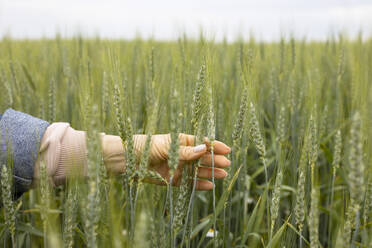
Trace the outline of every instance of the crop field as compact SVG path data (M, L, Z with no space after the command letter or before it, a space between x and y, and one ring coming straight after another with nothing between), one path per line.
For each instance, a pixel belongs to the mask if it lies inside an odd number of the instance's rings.
M74 129L88 131L88 178L71 178L65 185L54 188L49 185L45 167L41 166L39 184L14 202L11 198L11 166L3 166L1 175L0 247L278 247L372 247L372 39L363 39L361 35L353 41L341 35L319 42L284 37L278 42L259 42L252 37L249 41L214 42L203 37L193 40L184 36L173 42L137 39L133 40L120 40L90 39L79 37L68 39L13 40L5 37L0 42L0 114L9 107L51 122L69 122ZM198 144L207 136L210 141L219 140L230 146L228 176L224 179L215 179L215 189L210 191L196 191L193 182L199 161L195 161L183 174L181 185L176 187L169 184L162 186L146 183L143 178L161 176L147 168L149 143L138 162L134 157L132 135L171 133L172 138L181 133L193 134ZM101 158L99 132L121 136L127 148L126 155L127 170L123 175L108 176ZM179 144L172 142L169 152L169 167L177 165Z

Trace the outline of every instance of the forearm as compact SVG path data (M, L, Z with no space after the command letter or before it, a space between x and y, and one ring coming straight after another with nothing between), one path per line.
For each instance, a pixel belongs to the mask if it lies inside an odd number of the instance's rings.
M40 165L44 164L51 184L57 186L65 183L69 177L74 176L87 177L88 153L86 141L86 132L73 129L68 123L55 123L51 125L44 121L13 110L9 110L0 118L0 166L10 161L12 162L14 191L16 198L28 190L31 185L37 185L40 178ZM169 180L171 169L168 164L168 153L172 137L168 134L152 135L148 161L149 169L154 171L158 174L152 182L162 184L164 179ZM174 178L180 178L183 166L197 159L201 159L203 165L210 166L212 160L207 151L208 140L204 140L205 144L194 147L195 137L187 134L179 134L178 139L179 144L178 165L171 164L175 167ZM125 152L121 137L101 133L99 138L101 143L101 148L104 165L109 174L119 174L125 172ZM230 152L230 148L221 142L214 140L215 160L215 165L224 168L231 163L223 156ZM147 135L134 135L133 138L135 154L139 162L147 140ZM212 169L201 166L198 170L198 175L208 179L212 177ZM197 189L208 190L213 188L211 182L201 181ZM223 169L215 168L215 178L223 178L227 175ZM162 177L160 181L158 175Z
M42 138L38 160L36 161L34 175L34 185L36 185L40 177L39 172L40 164L43 163L46 165L47 173L50 180L53 185L57 186L65 183L67 178L73 175L83 177L87 176L87 157L86 132L73 129L68 123L54 123L49 126ZM100 138L103 160L109 174L116 174L123 173L125 169L124 149L120 137L101 133Z

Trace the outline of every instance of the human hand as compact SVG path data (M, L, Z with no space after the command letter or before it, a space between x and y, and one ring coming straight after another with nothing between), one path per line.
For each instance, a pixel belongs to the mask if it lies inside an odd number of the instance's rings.
M206 138L203 145L194 146L194 136L185 134L179 134L179 163L173 175L172 184L176 186L180 184L182 176L183 169L186 165L191 168L193 160L201 159L201 165L198 169L196 190L211 190L213 186L212 182L207 180L212 178L212 156L210 152L210 143ZM148 168L157 172L165 179L169 182L170 176L170 168L168 164L168 152L171 142L171 138L170 134L161 134L159 135L153 135L151 139L151 145ZM116 174L125 172L125 165L123 156L124 152L120 136L105 135L102 141L102 145L105 163L109 171ZM213 145L214 149L214 175L216 179L222 179L228 175L224 169L230 165L230 161L225 156L232 150L226 145L219 141L214 141ZM135 151L138 162L141 157L146 141L147 135L133 135ZM150 178L146 178L145 181L156 184L164 184L164 182Z

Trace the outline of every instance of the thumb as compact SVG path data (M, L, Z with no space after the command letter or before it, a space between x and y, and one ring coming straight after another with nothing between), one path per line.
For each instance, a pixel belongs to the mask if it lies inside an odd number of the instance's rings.
M191 161L196 160L200 158L206 153L207 149L206 145L204 144L200 144L202 145L194 146L180 146L179 153L179 159L185 161Z

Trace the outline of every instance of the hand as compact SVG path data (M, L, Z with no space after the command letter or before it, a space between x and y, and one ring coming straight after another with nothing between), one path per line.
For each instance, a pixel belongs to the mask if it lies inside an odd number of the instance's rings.
M206 138L204 144L198 146L194 146L194 136L185 134L179 134L179 163L173 177L172 184L176 186L180 184L184 166L191 166L191 162L201 158L201 165L198 169L196 190L211 190L213 186L212 182L207 180L212 178L212 167L211 169L212 157L210 151L210 143ZM169 182L170 176L170 169L168 165L168 152L171 142L170 134L152 135L149 163L149 169L157 172L165 179ZM119 159L118 154L124 154L123 148L121 143L121 139L117 136L105 135L102 142L103 151L105 164L110 172L115 173L123 173L125 170L125 165L123 165L123 159ZM216 179L221 179L227 176L226 172L223 168L229 167L230 161L224 155L228 154L231 149L223 143L218 141L214 141L214 175ZM140 158L146 142L146 135L134 135L134 140L135 152L138 159ZM164 184L164 182L148 178L147 182L158 184Z

